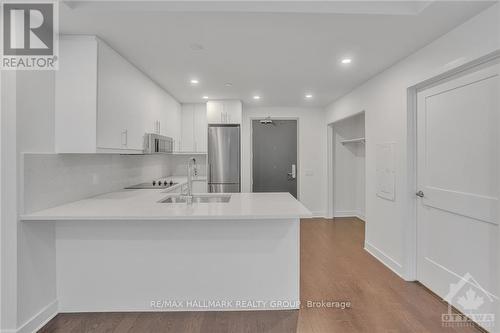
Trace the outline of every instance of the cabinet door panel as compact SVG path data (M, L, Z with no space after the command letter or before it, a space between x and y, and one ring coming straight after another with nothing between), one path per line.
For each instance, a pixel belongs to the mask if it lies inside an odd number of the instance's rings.
M98 148L118 149L142 149L143 144L142 139L145 127L144 120L140 113L146 106L140 102L148 99L143 89L139 89L143 81L139 72L117 53L105 44L99 41L98 62L99 71L98 77L97 134L97 144ZM126 132L126 139L123 138L123 132Z
M207 126L208 128L206 105L202 104L198 104L195 109L194 126L194 140L195 144L194 145L195 151L200 152L207 152Z
M59 48L59 70L55 72L55 150L59 153L96 153L96 114L97 92L96 88L97 76L97 40L92 37L81 37L75 40L61 37Z
M148 132L156 132L158 125L160 134L171 136L175 140L179 139L181 121L180 116L180 105L161 88L148 77L107 45L100 41L99 46L98 120L98 136L97 143L99 148L126 149L138 150L142 151L143 147L144 134ZM126 143L122 140L123 132L127 132Z
M232 100L228 101L224 101L224 111L225 115L226 123L237 124L241 124L242 114L242 105L241 101L237 100Z
M189 152L194 151L194 121L196 116L195 113L195 105L191 104L186 104L182 106L182 121L181 144L181 151L185 151Z
M210 101L206 103L207 109L207 117L208 123L213 124L218 124L223 123L224 103L223 101Z

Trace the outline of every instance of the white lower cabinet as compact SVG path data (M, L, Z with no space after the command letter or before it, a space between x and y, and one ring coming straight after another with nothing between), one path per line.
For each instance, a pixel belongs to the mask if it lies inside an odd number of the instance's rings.
M176 141L180 139L180 104L148 77L96 36L62 36L60 40L59 69L56 74L55 150L59 153L92 153L99 152L142 153L144 134L148 132L170 136Z

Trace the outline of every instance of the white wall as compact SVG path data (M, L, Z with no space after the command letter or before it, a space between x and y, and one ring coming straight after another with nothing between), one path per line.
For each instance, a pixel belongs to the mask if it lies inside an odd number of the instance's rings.
M300 201L316 216L324 216L326 209L326 142L325 115L323 109L315 108L269 107L255 108L249 108L243 107L243 118L241 131L242 153L242 166L241 170L242 192L251 192L251 165L250 158L252 145L250 141L251 123L251 118L262 118L266 116L298 119L299 142L298 175L298 192Z
M409 200L414 194L408 184L407 160L407 88L499 49L500 45L500 25L499 4L496 4L392 67L376 76L327 107L327 124L365 110L366 132L366 191L366 214L367 222L365 246L381 260L399 274L408 277L410 267L407 247L405 243L406 232L405 227L408 220ZM396 199L393 203L376 197L375 145L384 142L395 142ZM352 70L356 69L353 63Z
M333 124L334 154L333 172L334 174L334 185L333 204L335 217L356 216L364 220L365 213L365 148L363 144L342 144L341 141L357 138L365 137L364 118L364 114L360 114L337 122Z

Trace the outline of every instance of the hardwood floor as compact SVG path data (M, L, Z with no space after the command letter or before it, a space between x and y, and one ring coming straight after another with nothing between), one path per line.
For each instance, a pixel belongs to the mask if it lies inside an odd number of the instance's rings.
M301 225L301 296L303 308L299 311L200 312L136 313L99 313L59 314L38 332L44 333L123 332L133 333L182 332L250 332L254 333L269 332L283 333L372 332L479 332L474 328L447 328L441 326L441 314L447 311L446 305L419 284L404 281L370 255L363 249L364 237L364 223L354 218L342 218L334 221L321 219L302 220ZM346 301L351 302L352 308L307 308L307 301L322 301Z

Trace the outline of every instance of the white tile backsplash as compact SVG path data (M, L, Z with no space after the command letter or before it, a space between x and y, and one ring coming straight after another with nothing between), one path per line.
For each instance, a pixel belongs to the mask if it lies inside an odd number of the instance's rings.
M23 154L24 166L23 188L24 192L24 202L22 211L28 213L99 194L121 189L127 186L161 177L172 175L169 158L171 156L161 155L127 155L105 154L43 154Z
M195 157L197 166L198 174L200 176L207 176L207 169L206 171L207 164L207 154L195 154L191 155L173 155L169 156L169 162L171 174L173 176L187 176L187 165L188 161L191 157Z

